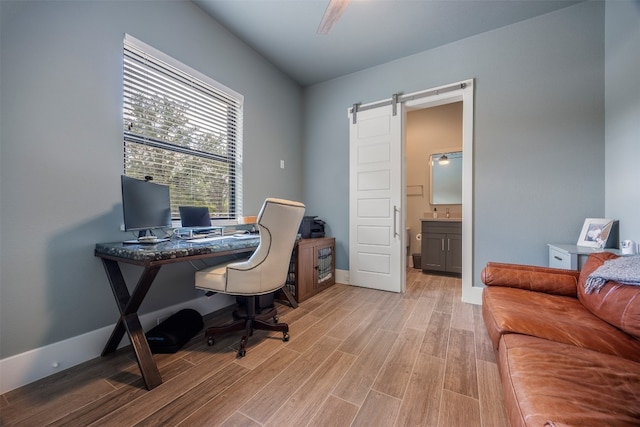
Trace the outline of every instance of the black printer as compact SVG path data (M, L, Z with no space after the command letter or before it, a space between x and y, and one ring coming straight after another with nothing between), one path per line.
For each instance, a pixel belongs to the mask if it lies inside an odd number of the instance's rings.
M299 229L299 233L302 238L316 238L325 237L325 229L324 231L325 222L317 218L317 216L304 216Z

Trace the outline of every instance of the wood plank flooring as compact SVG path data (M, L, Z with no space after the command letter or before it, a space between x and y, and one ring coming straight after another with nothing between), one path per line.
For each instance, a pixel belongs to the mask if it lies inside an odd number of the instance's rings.
M281 340L282 334L257 331L251 339L244 358L236 359L238 333L219 339L211 348L200 333L177 354L155 355L164 383L150 392L145 389L131 349L122 349L107 357L95 359L0 396L0 426L362 426L480 426L493 427L508 426L494 353L482 322L480 307L461 302L461 279L421 274L420 270L410 269L407 274L407 290L403 295L338 284L304 302L296 310L278 305L281 321L289 322L291 340L285 343ZM206 324L219 323L230 317L230 310L226 309L207 317Z

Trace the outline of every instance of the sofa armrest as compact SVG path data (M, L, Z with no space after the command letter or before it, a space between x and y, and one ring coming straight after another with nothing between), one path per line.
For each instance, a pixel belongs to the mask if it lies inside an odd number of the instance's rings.
M488 286L497 286L510 287L533 291L565 296L577 297L577 286L580 275L580 271L515 264L498 263L488 262L482 272L481 277L484 284Z

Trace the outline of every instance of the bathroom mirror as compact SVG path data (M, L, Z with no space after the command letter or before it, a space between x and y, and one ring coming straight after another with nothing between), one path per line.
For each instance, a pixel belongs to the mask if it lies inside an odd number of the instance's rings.
M432 205L447 204L462 204L462 152L457 152L435 153L431 155L429 159L430 167L430 200Z

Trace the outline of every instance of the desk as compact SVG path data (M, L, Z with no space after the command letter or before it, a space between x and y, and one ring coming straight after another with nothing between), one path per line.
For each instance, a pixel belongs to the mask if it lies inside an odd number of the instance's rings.
M230 236L221 240L205 242L178 240L172 240L156 244L142 244L104 243L96 244L95 256L101 258L120 312L120 317L109 339L102 352L102 357L116 350L125 333L129 336L140 369L147 388L151 390L163 382L154 360L138 316L137 312L161 267L166 264L218 257L233 254L253 252L259 243L259 237L238 239ZM120 270L119 263L133 264L143 267L143 271L131 295Z

